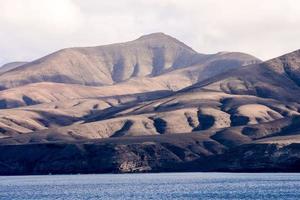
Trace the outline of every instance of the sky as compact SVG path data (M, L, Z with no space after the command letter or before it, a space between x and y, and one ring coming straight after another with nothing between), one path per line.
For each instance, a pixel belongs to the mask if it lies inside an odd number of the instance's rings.
M300 0L294 0L25 0L0 0L0 65L8 62L19 61L31 61L55 51L63 48L81 46L95 46L133 40L143 35L155 32L163 32L180 40L200 53L214 53L222 51L238 51L248 53L264 60L270 59L295 50L300 49Z

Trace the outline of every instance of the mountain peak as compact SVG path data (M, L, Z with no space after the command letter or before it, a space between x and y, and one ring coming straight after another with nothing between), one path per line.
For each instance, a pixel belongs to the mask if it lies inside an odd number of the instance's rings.
M144 35L140 37L136 40L134 41L140 42L161 43L175 43L185 48L194 53L196 53L197 52L190 47L179 40L173 37L162 32L155 32L157 33L153 33L145 35Z
M167 38L171 38L173 39L172 37L162 32L154 32L156 33L147 34L142 36L138 38L138 40L153 39Z

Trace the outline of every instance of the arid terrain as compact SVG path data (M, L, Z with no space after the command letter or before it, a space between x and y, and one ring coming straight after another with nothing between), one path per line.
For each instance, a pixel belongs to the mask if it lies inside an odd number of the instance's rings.
M243 171L247 172L268 171L300 171L300 50L265 61L248 54L240 52L221 52L213 54L205 54L199 53L180 41L163 33L153 33L128 42L100 46L71 48L63 49L31 62L19 62L9 63L0 68L0 174L19 174L137 172L188 171Z

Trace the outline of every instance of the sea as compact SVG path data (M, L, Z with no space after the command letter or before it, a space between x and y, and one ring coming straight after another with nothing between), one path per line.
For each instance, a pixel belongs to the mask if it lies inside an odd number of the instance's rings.
M274 199L282 199L286 200L293 199L300 199L300 173L146 173L142 174L115 174L63 175L5 176L0 176L0 199L10 200L53 199L71 200L82 199L86 200L99 199L120 199L124 200L140 199L144 200L149 199L157 200L172 199L210 199L214 200L219 199L256 199L254 200L263 199L269 200Z

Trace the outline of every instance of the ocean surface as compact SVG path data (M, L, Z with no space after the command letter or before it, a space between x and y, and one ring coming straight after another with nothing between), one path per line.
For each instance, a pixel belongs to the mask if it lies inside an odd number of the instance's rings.
M160 200L167 199L269 199L282 199L286 200L291 199L300 199L300 174L296 173L194 173L161 173L157 174L112 174L90 175L56 175L34 176L0 176L0 199L5 199L9 200L18 199L26 200L33 199L95 199L156 199Z

